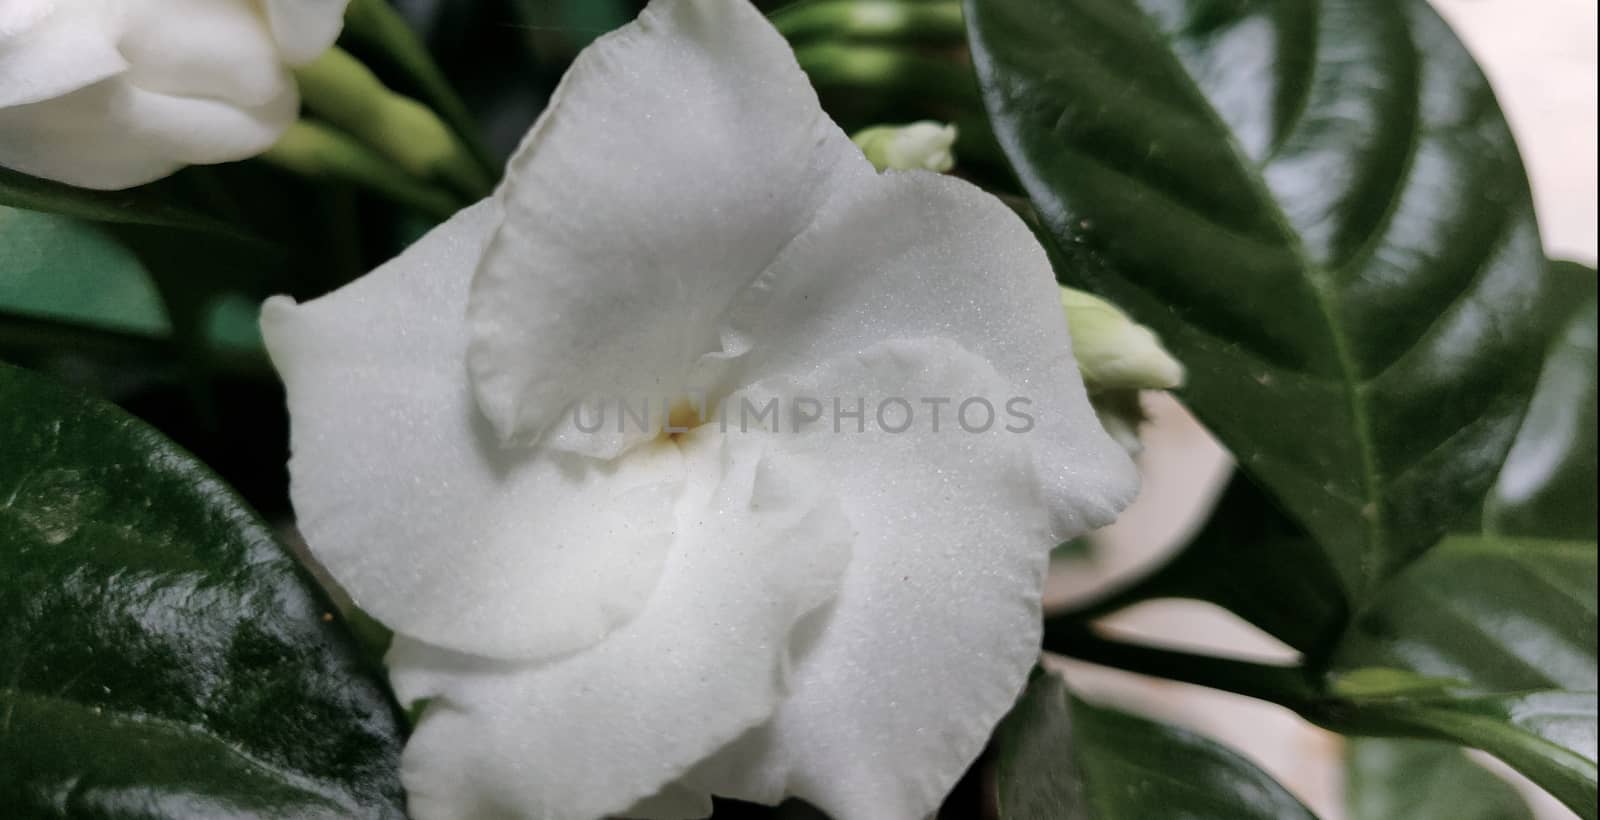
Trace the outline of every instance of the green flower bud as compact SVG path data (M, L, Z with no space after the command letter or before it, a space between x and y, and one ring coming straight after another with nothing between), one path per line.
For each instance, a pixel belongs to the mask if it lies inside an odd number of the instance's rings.
M851 138L879 171L924 169L942 173L950 170L955 162L952 148L957 138L957 126L930 121L921 121L899 126L887 125L870 127L857 133Z
M1067 316L1076 360L1090 394L1114 390L1170 389L1182 386L1185 376L1183 366L1170 355L1153 332L1134 321L1114 305L1083 291L1061 287L1061 301Z

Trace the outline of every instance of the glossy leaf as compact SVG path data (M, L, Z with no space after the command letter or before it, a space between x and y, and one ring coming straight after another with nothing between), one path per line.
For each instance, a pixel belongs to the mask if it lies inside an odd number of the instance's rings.
M326 599L251 512L199 463L120 409L69 392L28 371L0 366L0 680L0 803L19 816L89 818L401 818L404 810L397 772L401 738L398 712L371 670L361 662Z
M1479 688L1500 691L1559 689L1592 692L1600 688L1597 678L1597 562L1596 543L1478 536L1451 537L1389 583L1378 598L1355 618L1334 658L1336 668L1393 667L1432 677L1466 681Z
M1001 820L1140 820L1157 817L1228 820L1310 820L1312 813L1253 763L1210 740L1178 728L1084 702L1072 696L1059 676L1039 673L998 731L998 805Z
M1527 776L1586 820L1594 820L1596 813L1596 696L1594 692L1535 691L1518 693L1475 695L1467 693L1430 696L1365 699L1353 702L1323 704L1308 715L1330 729L1363 736L1436 739L1487 751Z
M1469 759L1458 747L1440 742L1405 740L1356 739L1347 743L1346 807L1351 820L1534 820L1532 812L1513 786Z
M1535 396L1485 507L1484 528L1491 532L1593 540L1597 538L1596 500L1600 487L1597 471L1596 334L1596 270L1572 263L1553 263L1553 272L1570 292L1575 311L1565 324L1545 359Z
M1157 331L1190 372L1185 400L1256 478L1315 536L1353 606L1477 511L1520 424L1560 301L1543 259L1522 163L1488 85L1459 42L1422 0L1333 0L1320 4L1159 0L970 0L967 11L975 61L996 133L1054 240L1060 271L1110 298Z

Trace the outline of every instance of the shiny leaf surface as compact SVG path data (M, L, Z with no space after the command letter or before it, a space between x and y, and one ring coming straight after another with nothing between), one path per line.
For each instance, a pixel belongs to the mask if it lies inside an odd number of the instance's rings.
M1334 658L1336 668L1393 667L1432 677L1466 681L1479 688L1507 691L1555 688L1594 692L1597 685L1597 572L1596 543L1488 536L1460 536L1450 538L1390 582L1376 601L1356 617Z
M1310 715L1323 725L1340 732L1365 736L1436 739L1487 751L1527 776L1586 820L1596 818L1596 697L1594 692L1539 691L1476 695L1468 693L1413 697L1371 698L1340 704L1330 704Z
M975 59L995 131L1053 238L1060 271L1105 295L1157 330L1190 371L1186 402L1317 541L1356 607L1392 575L1478 511L1522 419L1560 302L1543 258L1524 173L1509 131L1485 80L1454 36L1422 0L1335 0L1319 4L1161 0L971 0L967 9Z
M1597 464L1596 342L1597 326L1595 269L1559 261L1551 266L1560 286L1569 291L1576 309L1557 335L1543 365L1534 398L1486 504L1483 527L1489 532L1591 540L1597 539L1596 497L1600 492Z
M1469 759L1458 747L1440 742L1404 740L1355 739L1347 743L1346 803L1350 820L1392 820L1399 817L1409 820L1533 820L1533 813L1511 785Z
M1072 696L1058 675L1039 673L998 732L998 801L1001 820L1142 820L1154 817L1182 817L1197 820L1309 820L1314 816L1269 776L1241 756L1209 740L1182 729L1090 704Z
M198 462L150 429L110 405L71 393L32 373L0 365L0 635L0 804L21 816L73 818L401 818L403 802L397 772L401 733L397 712L381 684L360 660L328 602L248 508Z

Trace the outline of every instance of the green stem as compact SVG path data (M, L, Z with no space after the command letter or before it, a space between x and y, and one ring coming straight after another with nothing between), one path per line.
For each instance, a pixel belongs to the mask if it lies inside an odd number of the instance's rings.
M848 45L828 42L796 47L796 57L818 90L846 90L934 100L951 107L982 110L975 79L969 69L952 61L919 53L909 49L876 45Z
M353 184L370 190L427 215L443 220L455 213L464 203L447 191L420 181L345 134L316 122L302 119L293 125L273 147L261 155L261 159L295 173L316 180L330 180Z
M295 72L306 107L322 119L338 127L392 161L411 175L445 182L473 201L489 194L493 181L478 165L469 148L433 111L420 103L390 90L364 65L342 49L333 48Z
M397 11L385 0L352 0L346 14L346 33L382 51L404 72L430 106L438 112L464 142L482 168L491 178L498 177L501 165L479 136L477 124L469 110L433 59L427 48Z
M1303 667L1266 664L1117 641L1105 638L1084 624L1062 624L1046 623L1044 649L1068 657L1139 674L1188 683L1256 698L1301 711L1322 698Z
M793 42L816 37L950 44L964 41L966 34L960 2L941 0L934 2L918 2L914 0L814 0L788 6L773 13L769 18L779 32Z

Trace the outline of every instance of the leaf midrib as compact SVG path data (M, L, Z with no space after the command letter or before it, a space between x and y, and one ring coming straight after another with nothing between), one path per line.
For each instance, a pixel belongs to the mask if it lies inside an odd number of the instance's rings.
M1302 238L1233 133L1171 47L1160 50L1216 134L1220 135L1241 175L1259 201L1266 205L1265 212L1304 272L1304 278L1328 332L1339 372L1337 381L1346 398L1361 464L1360 481L1367 505L1359 513L1366 536L1358 563L1357 589L1350 590L1351 601L1359 605L1377 585L1386 541L1381 524L1386 506L1377 462L1371 420L1362 396L1363 379L1350 342L1343 329L1337 294L1332 292L1330 271L1311 259ZM1144 24L1163 42L1171 40L1152 20L1144 8L1132 3ZM1307 107L1303 106L1281 124L1287 135L1304 115ZM1320 36L1313 36L1312 41L1320 46ZM1312 12L1321 15L1320 2ZM1313 59L1311 71L1315 74L1316 64Z

